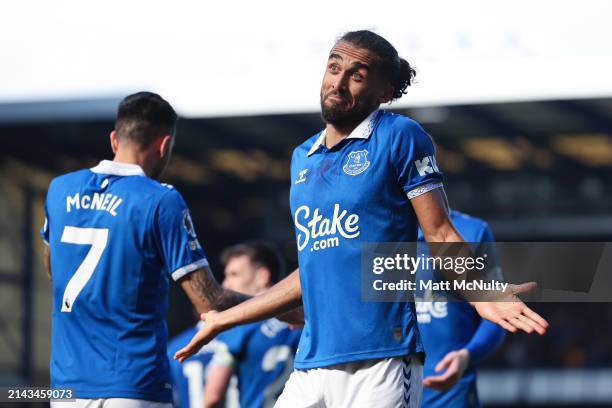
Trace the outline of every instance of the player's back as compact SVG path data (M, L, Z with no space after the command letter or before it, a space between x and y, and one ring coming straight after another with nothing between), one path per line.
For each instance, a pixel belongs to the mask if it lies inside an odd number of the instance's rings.
M51 377L52 387L73 387L78 398L125 397L169 402L171 398L166 351L167 333L166 324L168 275L166 266L159 255L163 242L153 226L159 216L158 207L165 195L178 193L145 176L138 166L102 162L99 166L61 176L53 180L49 188L46 202L47 222L42 234L50 246L53 295Z
M235 362L235 371L238 377L238 385L241 408L247 408L251 407L256 408L272 406L282 391L285 383L293 369L294 356L299 342L301 330L290 329L288 325L276 319L270 319L263 322L254 323L238 327L219 336L219 340L227 345L227 351L232 355Z
M206 380L206 373L207 367L215 352L224 346L220 341L213 340L202 348L198 352L181 363L173 359L174 354L179 350L184 347L203 326L203 322L199 321L197 325L189 328L178 334L169 341L168 346L167 356L170 366L170 371L174 397L174 403L177 408L201 408L204 403L204 387ZM225 407L228 408L227 402Z

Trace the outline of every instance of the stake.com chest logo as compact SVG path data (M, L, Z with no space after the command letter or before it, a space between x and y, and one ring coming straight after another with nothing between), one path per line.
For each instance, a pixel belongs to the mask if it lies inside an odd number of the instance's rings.
M360 217L356 214L350 214L345 210L340 211L340 205L336 203L334 207L332 219L323 217L320 213L320 209L316 208L312 212L309 206L305 205L300 206L295 212L294 217L295 226L300 231L297 235L297 243L298 251L304 250L311 242L310 251L317 251L329 248L340 246L339 236L348 239L352 239L358 237L360 233L358 222Z

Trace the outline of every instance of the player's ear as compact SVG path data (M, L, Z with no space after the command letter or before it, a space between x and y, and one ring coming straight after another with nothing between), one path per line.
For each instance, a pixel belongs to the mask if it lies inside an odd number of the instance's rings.
M173 137L170 135L165 135L161 140L161 144L160 142L159 149L160 157L164 158L165 157L171 154L171 150L173 145Z
M115 155L117 152L119 143L116 131L114 129L110 134L110 141L112 150Z

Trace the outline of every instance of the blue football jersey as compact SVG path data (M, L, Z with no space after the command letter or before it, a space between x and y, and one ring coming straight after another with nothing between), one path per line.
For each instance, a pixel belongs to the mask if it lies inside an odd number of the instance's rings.
M188 343L202 327L203 322L199 322L196 326L190 327L171 339L168 345L168 359L170 366L170 375L173 391L175 408L202 408L204 405L204 389L206 378L206 373L207 367L215 352L226 346L217 340L212 341L206 345L196 354L187 358L182 364L173 358L174 354Z
M427 356L424 366L424 377L439 375L435 370L435 366L448 352L466 347L482 323L494 326L493 330L504 332L502 328L488 321L484 322L471 305L461 301L453 301L447 302L443 296L429 302L420 302L416 304L418 324ZM438 407L480 407L477 393L475 365L471 363L460 381L446 392L441 392L428 388L424 388L422 399L422 406L427 408ZM467 243L494 242L492 234L486 222L451 209L451 221ZM498 265L487 265L488 278L500 278L501 274ZM433 271L419 270L416 278L420 280L433 279ZM422 231L419 230L419 241L424 241ZM424 294L417 291L418 297L423 298ZM426 253L426 246L420 246Z
M305 323L295 365L299 369L315 368L361 360L395 357L423 351L417 328L414 304L409 302L362 302L360 288L361 244L376 242L415 242L417 237L417 220L409 199L442 186L442 176L436 165L433 142L418 123L402 115L376 110L347 137L329 149L325 146L325 131L317 134L295 149L292 157L290 203L295 226Z
M168 364L166 356L167 330L165 322L169 276L176 280L191 272L208 264L193 227L189 211L180 194L172 187L147 178L139 166L102 160L98 166L57 177L50 184L45 205L46 221L41 233L50 250L53 299L50 373L52 387L73 388L77 398L103 398L118 397L170 402L172 398Z
M265 321L239 326L219 335L218 340L226 345L226 350L218 352L214 359L214 364L228 364L227 358L229 358L234 366L234 371L238 378L239 399L241 408L259 408L272 407L281 393L288 378L293 368L294 357L299 341L301 330L291 329L287 324L276 319L270 319Z

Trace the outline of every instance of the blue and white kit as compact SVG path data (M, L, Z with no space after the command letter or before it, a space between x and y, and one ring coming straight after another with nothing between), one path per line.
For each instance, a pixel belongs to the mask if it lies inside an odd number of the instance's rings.
M173 188L148 178L139 166L102 160L99 165L55 178L49 186L45 207L46 221L41 233L50 250L53 298L51 359L50 364L51 386L55 388L73 388L78 399L125 398L171 403L172 394L166 355L167 337L166 319L169 277L177 280L189 273L208 264L195 232L189 211L180 194Z
M226 346L216 352L211 365L233 366L238 379L238 387L240 404L240 408L258 408L271 407L279 396L293 368L294 357L299 341L301 330L289 328L287 324L276 319L269 319L262 322L253 323L236 327L220 335L217 340Z
M360 298L360 274L361 244L376 242L416 242L418 223L409 199L442 186L442 176L436 165L432 140L416 122L404 116L379 110L374 112L347 137L329 150L324 146L324 132L314 136L295 149L291 165L291 185L290 203L295 225L302 293L306 322L296 358L296 368L306 369L362 360L401 356L424 352L416 327L416 316L413 303L404 302L362 302ZM329 335L341 329L342 339Z
M168 344L168 350L167 354L170 367L170 375L173 391L174 406L177 408L200 408L204 406L204 391L207 370L215 352L225 348L224 344L215 339L201 348L198 352L181 363L173 358L174 354L188 343L196 334L203 327L204 323L200 321L196 325L186 329L171 339ZM231 408L226 401L225 408Z
M380 381L370 378L367 382L375 388L361 391L365 399L384 391L386 396L376 402L382 406L418 405L417 397L411 397L422 386L414 381L420 372L409 381L401 381L402 371L405 377L417 369L415 365L424 350L418 332L414 304L409 302L362 302L360 296L360 276L361 244L377 242L415 242L417 237L417 219L410 200L442 186L442 175L437 166L433 142L418 123L404 116L376 109L345 138L329 149L325 144L325 131L318 133L296 148L292 156L290 204L295 227L305 323L295 362L296 370L287 384L288 389L305 390L309 387L296 387L303 369L315 376L319 369L329 367L350 372L358 362L370 361L372 375L391 375L391 371L398 374L397 385L413 383L411 390L399 388L392 394L387 387L376 388ZM335 406L365 406L368 402L358 398L340 400L335 396ZM344 395L351 389L360 389L357 377L345 381ZM289 407L292 400L287 396L278 401ZM411 357L408 362L403 362L407 355Z

